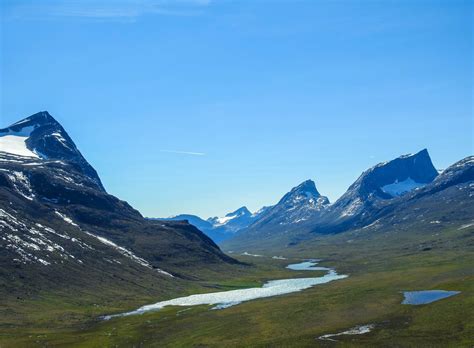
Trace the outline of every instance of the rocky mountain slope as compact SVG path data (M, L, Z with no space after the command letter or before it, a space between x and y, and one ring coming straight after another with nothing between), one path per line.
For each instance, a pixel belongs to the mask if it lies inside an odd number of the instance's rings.
M416 226L429 226L434 230L444 227L457 227L463 229L474 225L474 156L470 156L453 164L445 170L430 183L419 189L411 191L405 195L379 207L370 218L364 221L365 228L376 229L386 226L394 226L400 228L416 228Z
M408 193L419 189L433 181L438 174L431 161L428 151L425 149L415 154L404 155L387 162L380 163L362 173L359 177L338 200L327 209L322 216L313 218L310 223L322 232L337 232L360 225L370 218L372 211L385 204Z
M184 222L162 221L150 221L144 218L128 204L106 192L96 172L83 157L72 140L58 122L46 112L41 112L0 131L0 265L0 287L6 291L21 291L36 292L51 288L84 287L102 281L109 281L116 286L145 283L164 287L179 279L197 279L210 272L219 272L236 261L222 253L217 245L196 228Z
M270 207L260 215L259 219L257 220L241 233L249 235L263 233L270 234L285 231L289 228L294 228L295 226L304 225L308 220L318 216L324 212L329 205L329 201L327 197L321 195L318 191L315 184L312 180L308 180L291 189L288 193L284 195L278 203Z

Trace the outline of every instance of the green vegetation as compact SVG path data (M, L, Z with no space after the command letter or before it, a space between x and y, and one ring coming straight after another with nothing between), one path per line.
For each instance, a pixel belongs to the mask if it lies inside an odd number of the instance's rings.
M102 294L90 293L84 296L69 298L64 294L46 294L34 299L8 303L8 309L1 309L0 328L0 347L61 346L94 347L118 346L195 347L251 346L272 347L338 346L439 347L471 347L474 339L474 314L473 228L460 229L449 227L432 227L416 230L389 230L379 231L361 230L333 236L323 236L287 249L267 251L265 258L238 256L239 260L252 264L252 266L239 266L214 281L179 282L179 291L154 294L145 292L133 294L125 288L110 298L105 290ZM302 258L323 258L323 265L335 266L339 273L350 274L349 278L322 285L294 294L252 301L219 311L210 311L208 306L167 308L156 312L105 321L98 320L101 315L127 311L148 303L185 294L209 291L218 291L257 286L270 279L308 276L308 272L287 271L283 266ZM460 290L462 294L427 305L417 306L401 305L403 290L422 290L426 289ZM370 323L375 324L374 330L367 334L334 337L338 342L317 339L324 334L341 332L353 327ZM274 260L271 255L284 255L294 259ZM22 313L21 323L16 320L18 313ZM23 321L27 312L28 321Z

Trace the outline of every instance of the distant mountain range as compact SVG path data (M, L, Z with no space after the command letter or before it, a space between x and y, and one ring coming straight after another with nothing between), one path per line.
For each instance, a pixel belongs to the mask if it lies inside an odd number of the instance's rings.
M216 242L221 242L233 237L237 233L259 219L259 217L269 208L265 207L254 213L252 213L244 206L232 212L227 214L223 217L211 217L205 220L196 215L186 214L182 214L167 218L150 218L150 220L175 221L187 221L199 229Z
M285 205L286 197L296 190L299 186L291 191L276 205L270 209L255 222L224 243L224 248L235 250L255 245L278 244L282 246L296 244L315 237L319 234L336 233L359 229L392 227L397 225L414 226L421 223L426 225L434 221L455 226L474 224L474 156L470 156L454 164L439 174L434 167L426 149L412 155L405 155L388 162L381 163L365 171L333 205L320 197L321 203L316 209L310 199L300 205ZM304 190L308 195L315 194L313 188Z
M34 292L66 285L70 288L85 289L88 285L112 283L119 288L125 284L156 283L163 286L174 279L199 277L199 270L216 271L237 262L224 254L214 242L193 226L183 222L147 220L127 203L107 193L97 173L81 154L63 127L48 112L39 112L0 131L0 289L17 293L21 289Z
M460 190L466 190L471 194L474 187L471 183L474 178L473 170L474 162L473 157L469 157L453 165L439 174L433 165L427 150L423 149L416 154L404 155L387 162L380 163L362 173L359 177L338 200L331 204L327 197L321 195L312 180L308 180L295 187L285 194L277 204L263 208L258 213L252 214L244 207L221 218L212 218L205 220L193 215L179 215L169 219L174 220L187 220L200 229L215 241L223 244L226 248L234 249L240 245L250 245L254 242L279 238L283 234L287 243L296 243L309 237L315 233L336 233L367 226L377 219L405 206L412 205L415 200L422 197L424 202L432 194L432 200L436 196L439 201L439 191L443 191L452 186L456 187ZM473 203L474 193L460 199L459 204L465 201ZM469 215L456 214L460 220L469 219ZM454 168L458 179L452 180Z

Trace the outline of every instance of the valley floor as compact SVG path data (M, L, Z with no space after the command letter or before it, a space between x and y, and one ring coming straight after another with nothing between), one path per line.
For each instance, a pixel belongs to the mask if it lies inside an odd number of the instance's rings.
M284 250L258 251L265 257L231 254L253 266L226 274L227 280L219 279L198 284L186 289L186 293L200 293L208 291L219 291L258 286L268 280L295 277L308 277L305 271L296 272L285 269L286 264L306 258L323 258L321 265L335 267L339 273L351 275L347 278L322 285L297 293L252 301L221 310L209 310L209 306L183 307L168 307L156 312L104 321L99 320L99 315L123 312L166 298L124 296L119 303L109 302L95 302L93 297L80 303L44 297L29 302L28 322L19 323L14 313L27 309L10 304L15 310L2 310L0 321L0 347L63 346L88 347L150 347L330 347L334 346L363 347L373 346L394 347L471 347L474 343L474 304L473 229L446 229L435 236L431 231L415 234L372 236L372 243L362 243L367 236L362 235L321 237L298 247ZM431 289L462 291L459 295L421 306L402 305L403 291ZM342 332L361 325L373 325L373 329L365 334L332 336L332 340L320 340L319 336ZM397 248L391 247L390 238L398 238ZM288 260L273 259L275 255L284 255ZM419 248L429 242L432 248Z

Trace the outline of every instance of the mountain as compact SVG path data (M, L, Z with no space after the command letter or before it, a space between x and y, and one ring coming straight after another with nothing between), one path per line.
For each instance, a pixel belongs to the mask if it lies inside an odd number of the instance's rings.
M463 229L474 225L474 156L470 156L453 164L436 177L432 182L388 202L372 212L370 218L364 221L363 229L377 231L388 228L394 228L398 230L407 229L414 229L435 231L442 227L450 227L458 229Z
M265 212L268 207L264 207L255 213L251 213L245 206L227 214L223 217L212 217L205 220L195 215L187 214L182 214L167 218L151 218L152 220L175 221L186 221L193 225L210 237L214 242L219 243L232 237L240 231L259 219L262 213Z
M81 154L67 133L53 117L46 112L40 112L10 126L0 130L0 260L1 264L0 281L2 292L16 294L20 291L28 294L70 288L79 291L109 284L112 289L129 287L139 292L143 290L145 283L160 289L172 288L172 283L180 279L197 279L213 272L219 273L238 262L223 254L214 242L193 226L184 222L164 221L149 221L127 203L106 192L96 172Z
M322 231L335 232L356 226L368 218L373 210L397 197L402 196L414 190L421 188L434 180L438 174L432 163L427 150L424 149L415 154L404 155L387 162L380 163L362 173L359 177L348 189L322 216L317 219L313 219L313 223Z
M458 225L468 224L472 221L474 202L474 161L472 156L458 162L439 174L434 167L426 149L412 155L405 155L388 162L381 163L365 171L334 204L322 204L318 210L306 210L308 213L303 221L293 220L288 225L284 224L289 214L283 209L276 210L279 203L258 221L241 232L234 238L224 243L223 248L235 250L254 250L249 247L257 245L266 245L279 248L300 243L312 239L321 234L340 233L361 229L386 228L401 225L413 227L419 224L429 225L432 221Z
M214 226L213 225L213 224L208 221L203 219L198 216L190 214L182 214L174 216L167 218L149 218L152 220L176 221L186 221L200 230L207 234L207 231L212 230Z
M327 197L321 195L318 191L315 184L311 179L306 181L291 189L291 191L284 195L277 204L269 208L261 214L258 220L248 227L246 233L262 231L269 233L272 231L285 230L290 226L301 224L323 212L329 206L329 201Z
M214 228L224 227L225 225L226 230L231 232L235 232L249 225L254 217L252 213L244 206L232 212L227 214L223 217L216 217L210 218L206 220L213 224Z
M218 230L214 230L214 225L210 222L199 217L200 216L189 214L181 214L166 218L148 218L149 220L158 221L181 221L186 222L194 226L201 231L207 236L212 239L216 244L226 239L230 238L231 234L226 233L226 231L222 229Z
M302 223L321 212L329 205L329 201L327 197L321 195L316 188L315 183L311 180L307 180L291 190L275 205L271 206L265 206L255 213L251 213L245 206L225 215L224 217L213 217L206 220L194 215L189 215L183 214L162 220L186 220L201 230L216 242L221 243L227 240L234 238L244 231L247 233L250 231L259 231L263 229L273 230L281 230L293 225Z
M77 170L84 174L93 180L101 190L105 191L100 179L94 168L87 162L62 126L47 112L43 111L35 114L27 118L15 123L8 127L0 130L0 151L24 157L28 157L52 160L62 160L66 161Z

